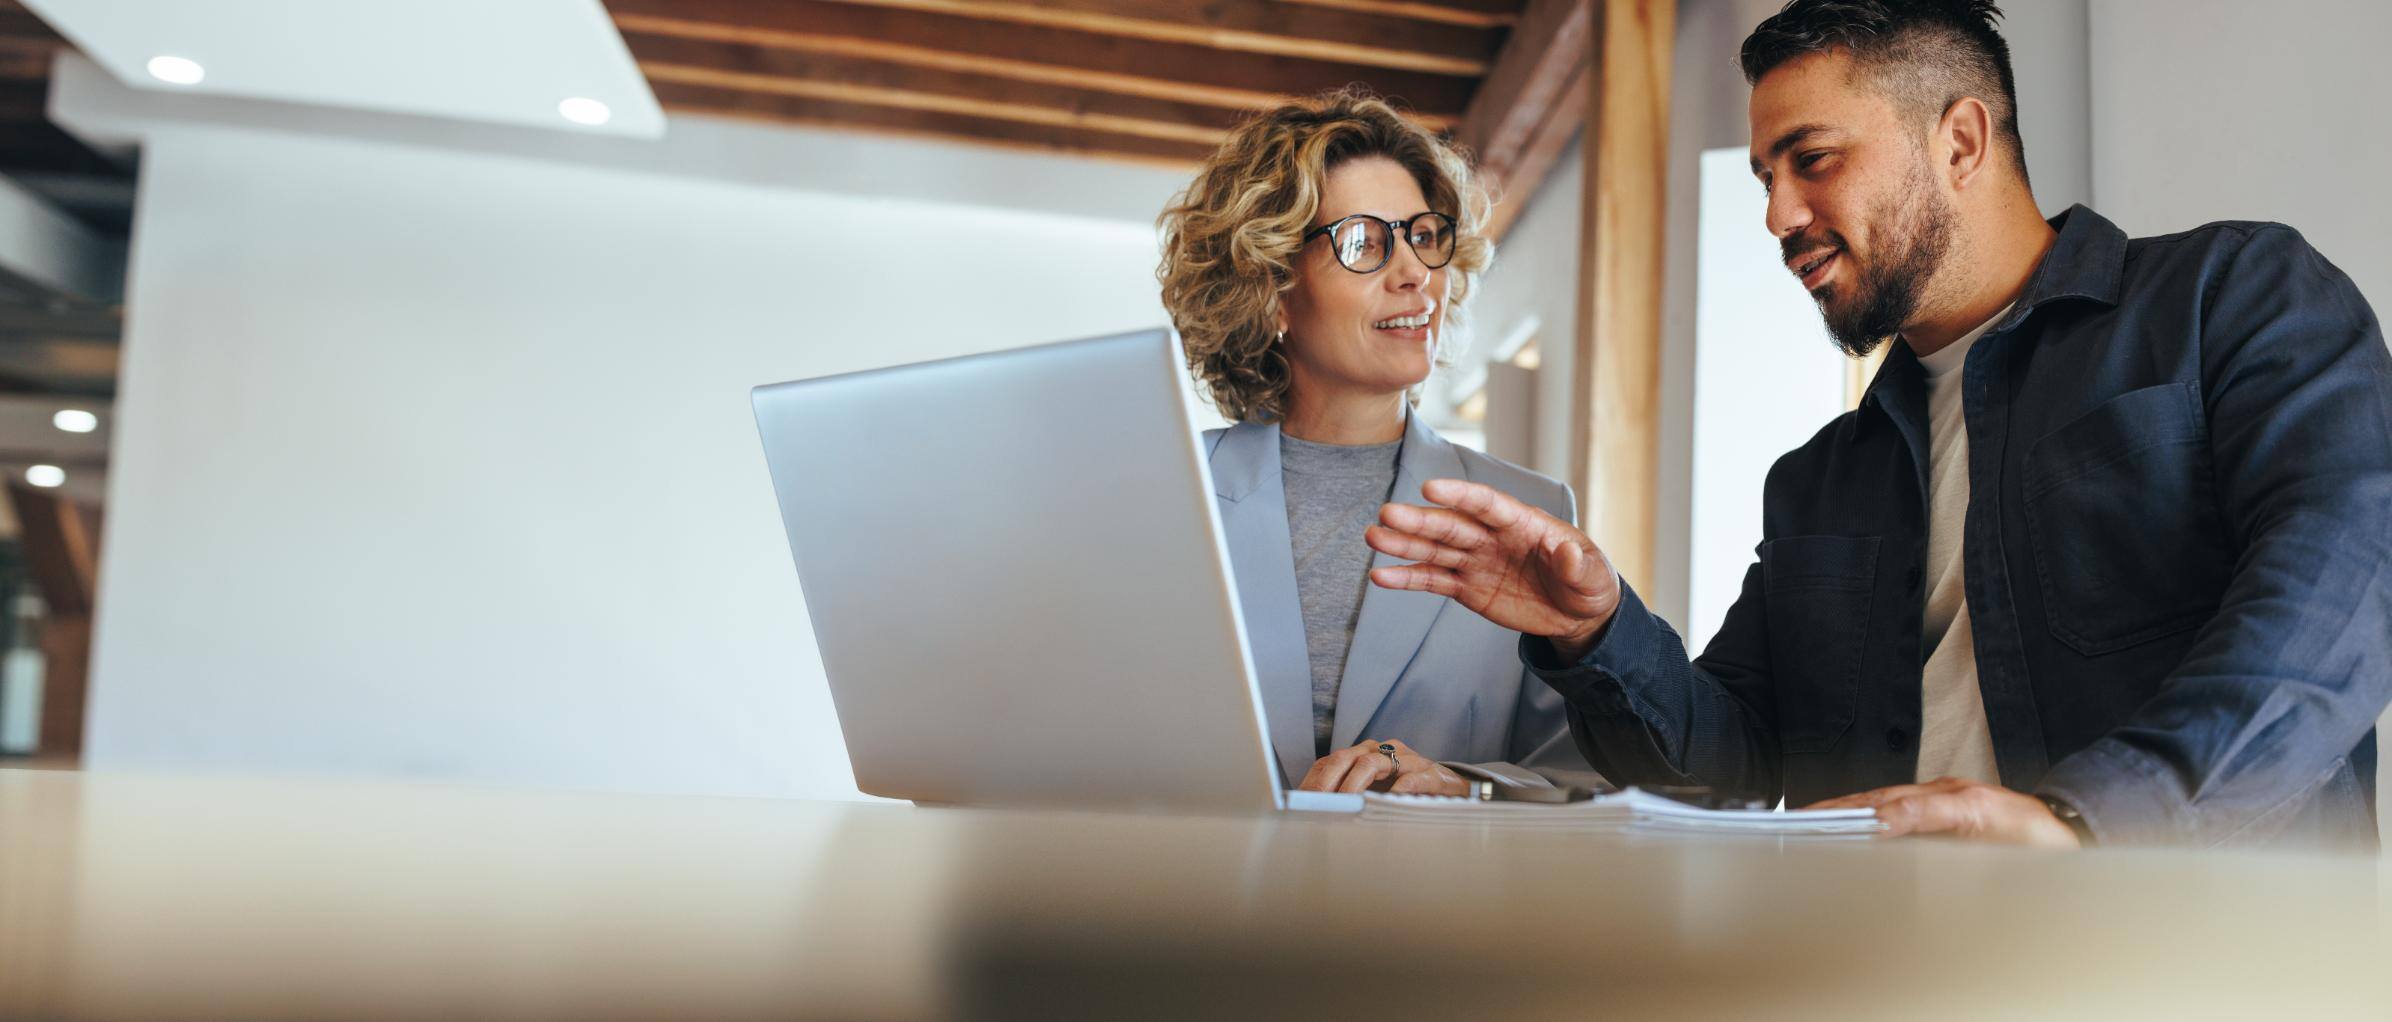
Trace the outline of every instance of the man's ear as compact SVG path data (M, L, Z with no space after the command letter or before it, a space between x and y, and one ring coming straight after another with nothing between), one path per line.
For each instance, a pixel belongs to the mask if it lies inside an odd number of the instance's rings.
M1983 102L1973 97L1963 96L1949 106L1936 126L1937 138L1942 142L1946 155L1945 175L1955 191L1968 189L1979 181L1983 173L1992 163L1993 128L1990 111Z

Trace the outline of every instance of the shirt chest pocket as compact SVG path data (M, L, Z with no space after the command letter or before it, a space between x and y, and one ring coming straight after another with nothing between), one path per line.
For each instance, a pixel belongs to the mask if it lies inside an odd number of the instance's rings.
M2227 582L2229 565L2207 454L2207 434L2197 389L2187 382L2130 390L2037 440L2028 451L2023 479L2024 511L2050 633L2082 655L2097 657L2195 627L2213 614Z
M1852 726L1872 608L1880 541L1878 537L1798 536L1767 540L1760 550L1773 671L1778 737L1782 752L1813 753L1826 751Z

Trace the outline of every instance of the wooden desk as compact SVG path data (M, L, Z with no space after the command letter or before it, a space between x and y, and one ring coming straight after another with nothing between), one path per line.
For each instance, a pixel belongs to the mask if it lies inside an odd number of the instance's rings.
M2356 1016L2392 1014L2392 935L2377 862L2169 852L2040 853L1914 841L1832 846L1387 826L1348 819L1110 816L303 781L175 778L0 770L0 1018L785 1018L1298 1016L1390 1019L1611 1014L1617 1017Z

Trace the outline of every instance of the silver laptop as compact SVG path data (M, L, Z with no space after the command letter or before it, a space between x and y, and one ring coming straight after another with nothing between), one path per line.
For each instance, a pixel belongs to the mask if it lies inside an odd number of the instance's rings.
M1069 806L1246 812L1283 808L1200 438L1192 431L1179 344L1160 329L755 388L752 399L777 497L858 786L866 793L930 803Z

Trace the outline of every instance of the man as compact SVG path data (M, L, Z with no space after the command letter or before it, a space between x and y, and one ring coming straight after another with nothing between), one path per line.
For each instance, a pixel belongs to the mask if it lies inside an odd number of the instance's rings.
M1577 529L1477 485L1439 479L1422 491L1438 508L1388 504L1368 542L1415 564L1374 571L1377 585L1439 592L1522 634L1522 658L1567 699L1573 732L1593 763L1618 783L1702 784L1737 795L1876 807L1890 830L2045 845L2168 843L2374 849L2375 721L2392 695L2392 362L2376 319L2348 279L2284 225L2229 223L2135 241L2081 205L2046 223L2028 187L2007 50L1988 0L1794 0L1745 41L1754 172L1769 193L1768 226L1841 347L1855 355L1893 345L1861 404L1776 463L1765 485L1764 542L1716 639L1696 661Z

